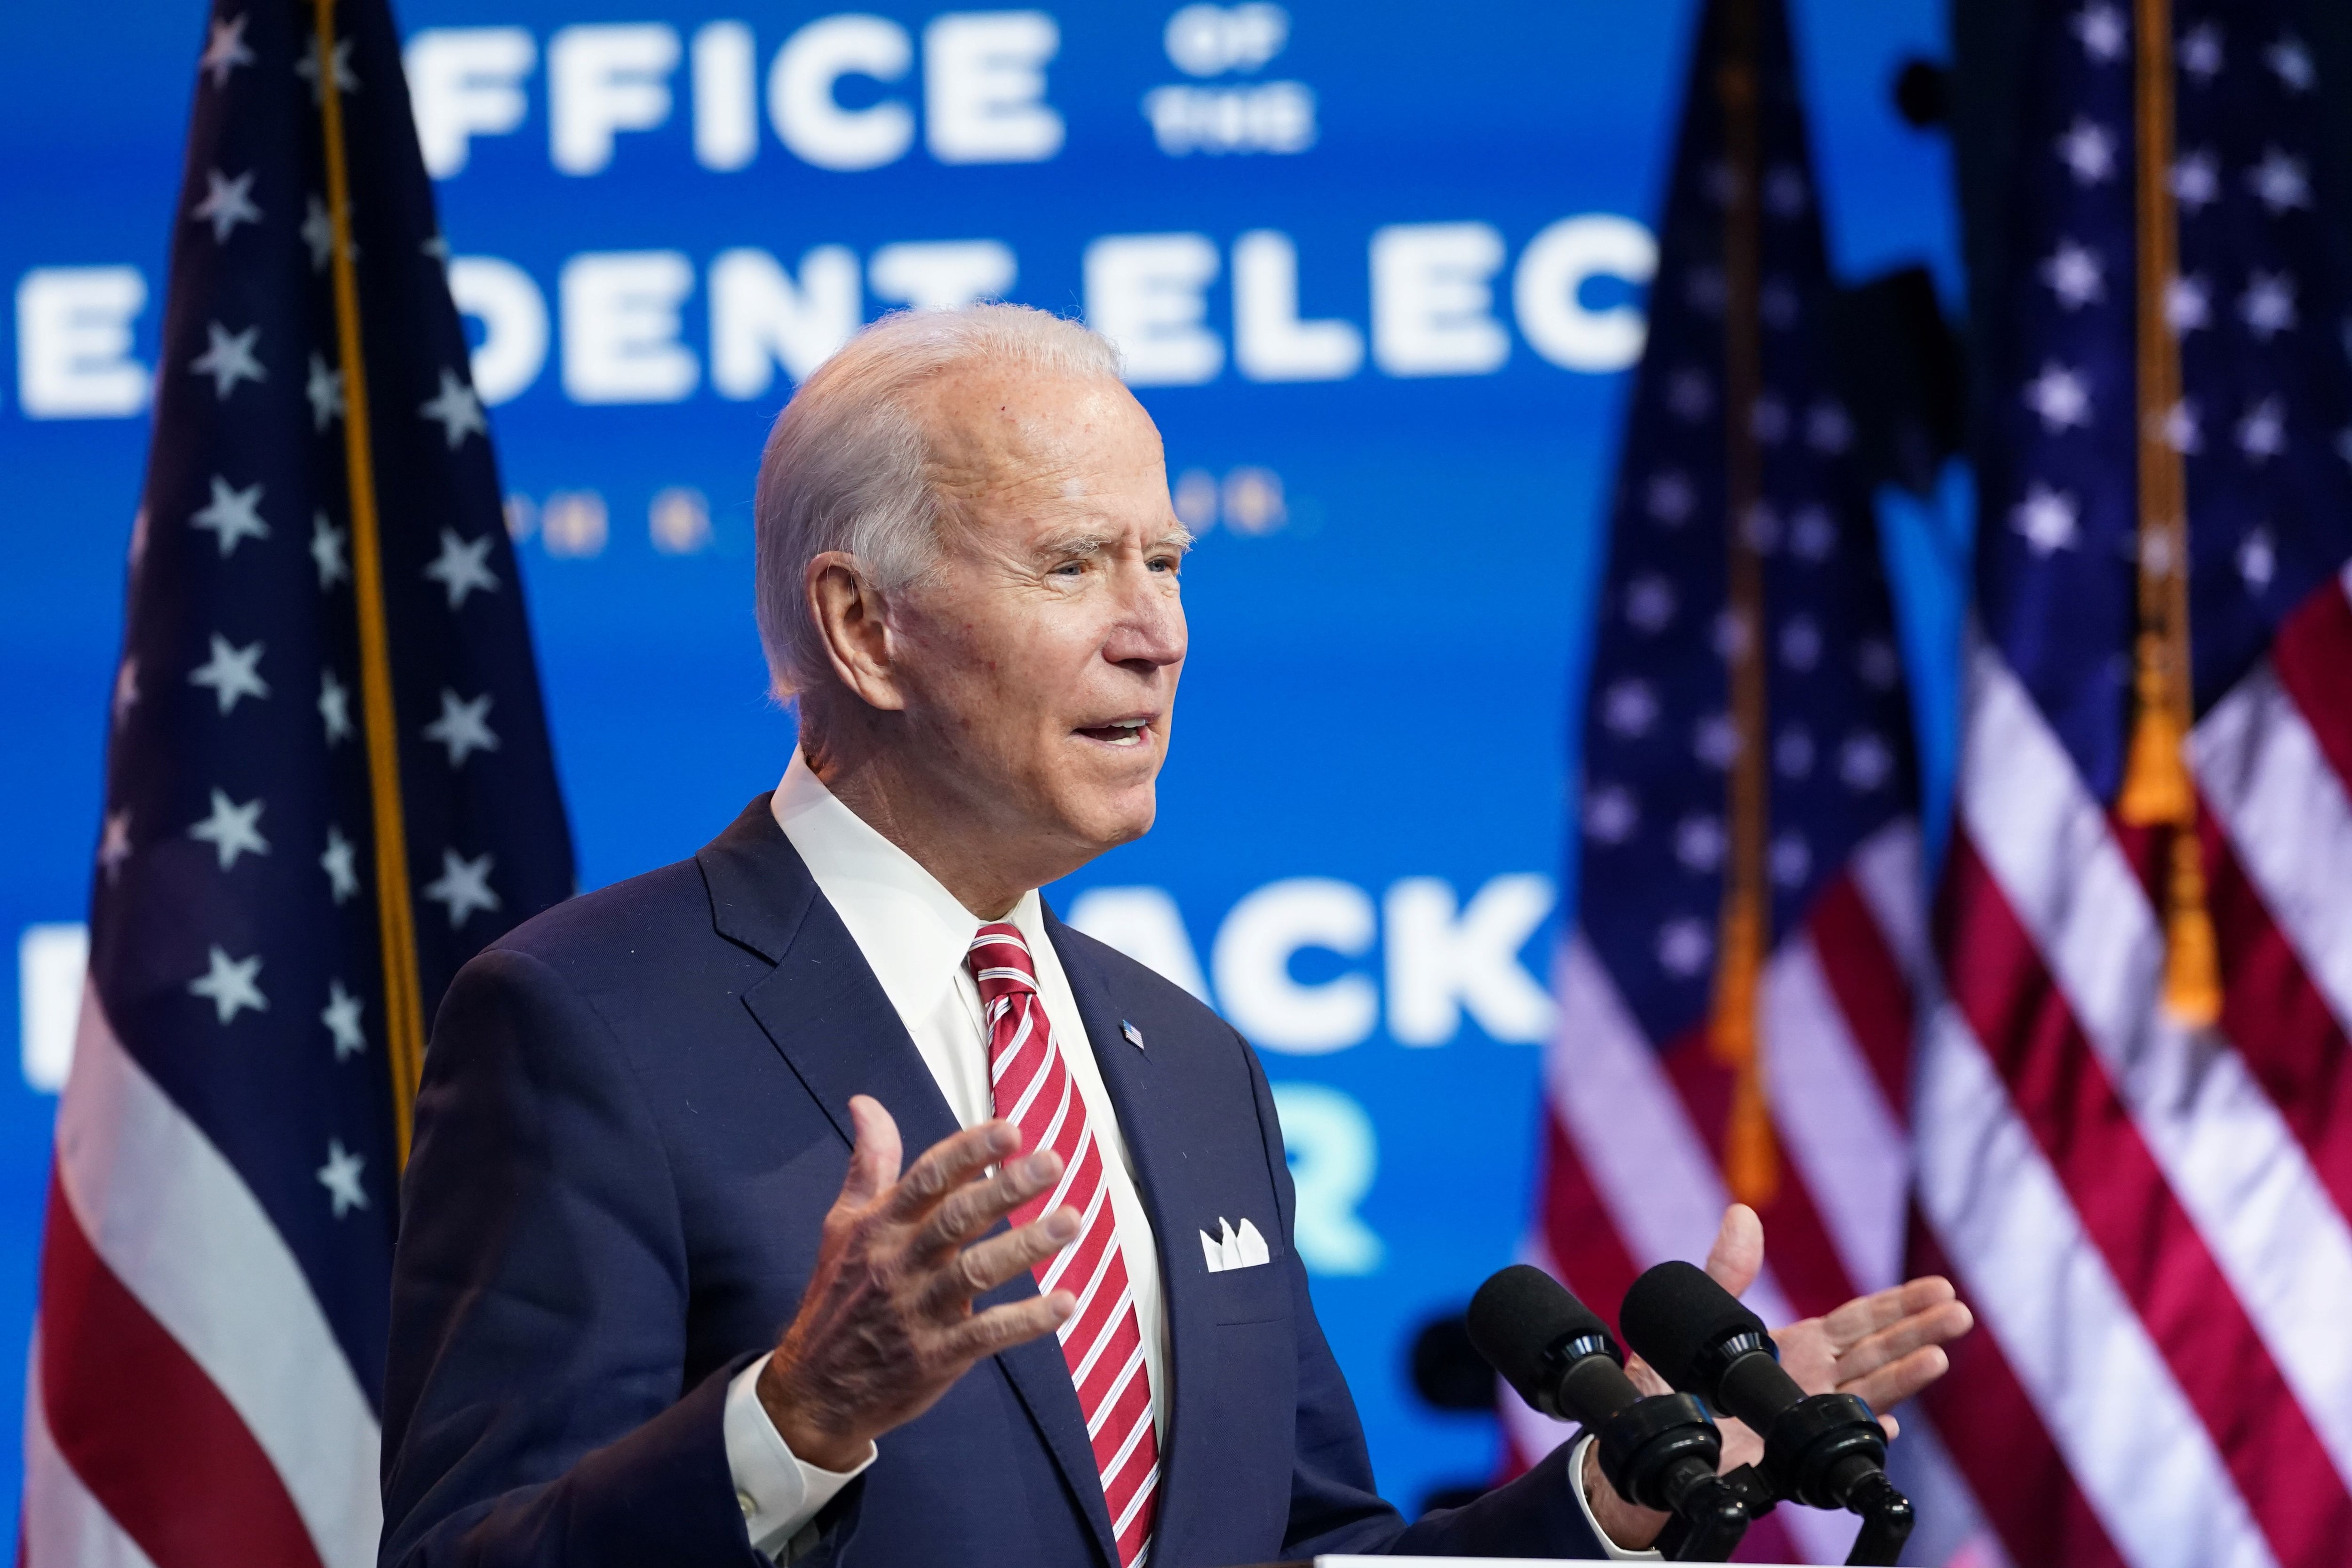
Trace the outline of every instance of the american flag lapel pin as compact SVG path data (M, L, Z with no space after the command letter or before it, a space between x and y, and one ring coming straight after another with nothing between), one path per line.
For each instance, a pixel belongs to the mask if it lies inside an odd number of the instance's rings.
M1120 1034L1139 1051L1145 1048L1145 1043L1141 1031L1129 1020L1121 1019Z

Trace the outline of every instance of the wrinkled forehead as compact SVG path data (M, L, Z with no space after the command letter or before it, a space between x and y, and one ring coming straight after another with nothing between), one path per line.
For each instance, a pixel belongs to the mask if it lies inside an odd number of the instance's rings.
M940 492L969 507L996 499L1028 506L1055 501L1164 505L1165 483L1159 432L1125 385L1110 378L1074 376L1013 364L977 363L952 368L919 386L909 404L925 435L928 477Z

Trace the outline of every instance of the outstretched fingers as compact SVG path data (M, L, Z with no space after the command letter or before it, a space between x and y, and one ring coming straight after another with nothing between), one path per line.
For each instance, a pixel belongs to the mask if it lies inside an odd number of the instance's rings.
M1973 1315L1966 1305L1954 1300L1904 1318L1843 1351L1837 1359L1841 1379L1861 1375L1881 1365L1900 1359L1923 1347L1944 1345L1965 1335L1973 1326Z
M1035 1221L964 1248L935 1274L925 1302L934 1311L959 1310L974 1299L1031 1270L1075 1240L1080 1230L1080 1215L1066 1205Z
M1920 1278L1848 1301L1829 1313L1822 1321L1833 1352L1841 1354L1866 1339L1906 1320L1957 1300L1957 1291L1949 1280L1937 1275Z
M1009 1158L1020 1149L1020 1133L1009 1121L992 1120L958 1132L931 1146L909 1166L884 1199L884 1216L895 1222L915 1224L989 1165Z
M932 1256L972 1239L1033 1199L1051 1190L1065 1169L1060 1156L1052 1150L1042 1150L1019 1159L1006 1161L991 1177L965 1182L934 1207L915 1238L915 1248L919 1256Z
M952 1355L967 1362L975 1362L1056 1330L1075 1310L1076 1298L1069 1290L1058 1289L1049 1294L996 1307L977 1314L950 1332L946 1347Z
M1929 1277L1849 1304L1832 1314L1828 1328L1835 1351L1837 1387L1860 1396L1881 1412L1912 1396L1949 1370L1949 1356L1943 1347L1967 1334L1974 1326L1973 1313L1958 1299L1948 1280Z
M1885 1412L1899 1405L1941 1377L1949 1368L1949 1357L1939 1343L1922 1347L1855 1378L1841 1381L1838 1392L1856 1394L1875 1412Z

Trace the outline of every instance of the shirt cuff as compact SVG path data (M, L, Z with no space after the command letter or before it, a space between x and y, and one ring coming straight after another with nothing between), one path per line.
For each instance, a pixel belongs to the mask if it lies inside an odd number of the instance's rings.
M759 1399L756 1384L770 1358L764 1356L747 1366L730 1382L723 1413L723 1438L730 1476L752 1549L774 1560L829 1501L875 1461L878 1451L870 1445L866 1458L850 1472L831 1472L800 1459L789 1448Z
M1594 1514L1583 1481L1585 1454L1596 1439L1589 1434L1579 1438L1571 1451L1568 1462L1572 1489L1586 1524L1608 1558L1612 1561L1630 1562L1663 1561L1662 1552L1655 1549L1633 1550L1621 1547L1613 1542Z

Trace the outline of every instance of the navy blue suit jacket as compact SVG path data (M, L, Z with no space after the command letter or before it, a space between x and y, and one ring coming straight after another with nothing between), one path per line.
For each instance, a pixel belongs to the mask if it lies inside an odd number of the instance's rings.
M448 992L433 1031L404 1192L386 1380L383 1565L767 1566L750 1547L730 1477L720 1420L727 1384L794 1314L850 1153L849 1097L863 1091L888 1107L911 1154L957 1130L949 1107L858 950L760 797L696 858L570 901L528 922L466 965ZM1377 1494L1354 1405L1318 1325L1290 1237L1294 1198L1272 1100L1253 1050L1181 988L1056 921L1051 932L1096 1051L1160 1241L1173 1383L1152 1562L1171 1568L1353 1552L1597 1556L1559 1456L1481 1501L1407 1525ZM1069 1373L1051 1335L978 1363L924 1415L881 1438L878 1461L822 1514L817 1563L1117 1568L1109 1522ZM1254 1220L1275 1253L1270 1266L1209 1273L1196 1233L1223 1218ZM1034 1292L1025 1274L985 1300Z

